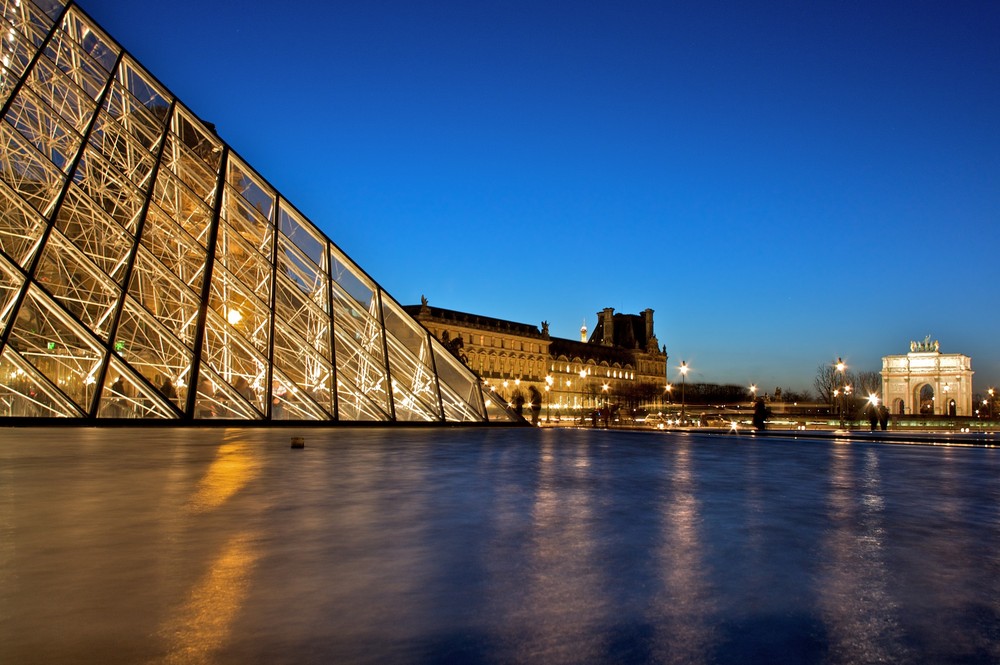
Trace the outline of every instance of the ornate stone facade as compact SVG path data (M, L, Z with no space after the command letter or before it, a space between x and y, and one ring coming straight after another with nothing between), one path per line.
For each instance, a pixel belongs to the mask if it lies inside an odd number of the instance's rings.
M939 341L931 341L929 336L922 341L910 341L910 354L883 356L882 383L882 393L885 403L893 414L907 415L914 414L956 416L972 416L972 378L971 357L959 354L941 354Z
M543 419L556 416L577 418L602 405L619 404L637 407L661 407L666 386L666 351L660 349L653 328L653 310L648 309L639 315L616 314L611 307L598 312L598 321L589 340L583 335L580 341L550 337L547 322L542 322L541 327L430 306L423 297L422 304L404 308L432 333L461 356L468 366L480 375L491 391L512 402L520 395L527 400L531 388L538 390L543 400Z

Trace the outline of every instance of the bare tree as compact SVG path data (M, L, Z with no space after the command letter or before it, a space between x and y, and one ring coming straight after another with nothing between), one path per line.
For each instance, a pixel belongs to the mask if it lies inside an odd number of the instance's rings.
M866 397L871 394L877 394L881 392L881 372L865 370L857 372L854 378L856 387L857 394L862 397Z
M833 365L823 363L818 366L813 385L816 391L819 402L832 403L834 391L840 388L844 377L841 377Z

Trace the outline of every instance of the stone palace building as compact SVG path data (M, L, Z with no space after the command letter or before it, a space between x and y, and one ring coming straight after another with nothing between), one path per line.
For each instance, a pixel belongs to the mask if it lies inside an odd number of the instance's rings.
M648 308L638 315L615 313L613 308L606 308L597 313L597 324L588 338L586 325L582 326L579 340L551 337L547 321L538 326L430 306L424 297L421 305L410 305L403 308L454 352L483 380L489 391L512 403L520 396L528 402L532 388L542 396L542 418L577 418L603 405L619 405L623 408L661 408L666 398L666 349L660 347L654 331L653 310Z

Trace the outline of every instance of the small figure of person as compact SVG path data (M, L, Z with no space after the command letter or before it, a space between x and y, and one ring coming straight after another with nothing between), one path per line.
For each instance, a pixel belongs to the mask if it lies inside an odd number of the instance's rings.
M125 402L125 390L122 378L120 374L111 385L110 389L113 401L112 404L112 412L115 417L124 417L126 413Z
M279 420L285 418L285 399L287 395L287 387L277 381L272 381L272 388L271 413L271 420Z
M537 426L539 421L539 417L541 408L541 394L535 386L529 386L529 399L531 414L531 421L532 425Z
M754 412L752 420L754 428L758 431L763 431L766 429L767 409L764 399L762 397L758 397L755 403Z
M883 403L879 408L879 422L881 431L886 431L887 429L890 413L887 407Z
M523 416L523 406L525 402L525 399L519 391L514 397L514 403L515 411L518 416Z
M216 394L211 382L206 378L199 380L197 391L198 395L197 418L214 418L217 414L215 400Z
M175 404L177 397L177 392L172 381L169 376L164 376L162 383L160 387L160 391L165 398Z
M252 387L248 382L245 377L241 376L237 378L237 379L234 385L235 390L252 404L256 405L256 399L255 392Z
M867 409L870 426L870 431L874 432L878 429L879 416L879 412L878 408L873 405L869 405Z

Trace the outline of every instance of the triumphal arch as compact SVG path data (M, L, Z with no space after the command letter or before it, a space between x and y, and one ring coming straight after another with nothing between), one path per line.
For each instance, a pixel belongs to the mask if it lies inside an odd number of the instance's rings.
M972 380L971 357L960 354L942 354L938 340L931 341L929 336L922 341L911 341L909 354L883 356L882 391L885 403L893 414L972 416Z

